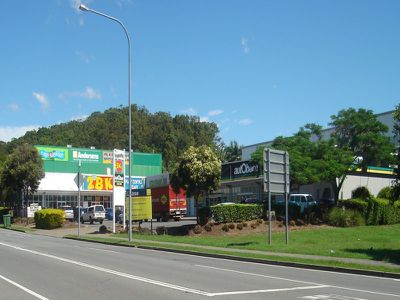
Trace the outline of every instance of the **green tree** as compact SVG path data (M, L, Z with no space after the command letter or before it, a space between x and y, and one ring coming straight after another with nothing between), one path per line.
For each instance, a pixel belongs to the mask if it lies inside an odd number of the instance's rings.
M179 188L183 188L189 197L194 195L197 218L198 216L198 209L199 199L201 195L217 189L220 183L221 171L221 162L216 154L210 147L206 146L195 147L191 146L181 155L178 163L171 175L171 182L175 191L179 191Z
M394 151L394 147L389 137L385 136L388 130L387 126L380 122L370 109L368 110L361 108L357 110L350 108L346 110L342 110L336 115L331 116L332 122L329 124L335 127L335 131L333 136L336 140L336 144L340 148L348 149L352 151L355 157L362 157L362 161L358 164L364 170L366 170L368 166L388 166L392 160L392 154Z
M241 160L242 150L242 146L239 145L237 141L231 141L229 145L224 147L223 152L223 160L226 162L230 162L237 161Z
M22 200L24 201L36 191L42 178L44 177L44 173L42 165L42 161L35 147L28 144L22 144L15 149L7 158L4 164L0 175L2 188L12 192L18 195L22 195ZM8 203L13 206L18 203Z
M400 197L400 151L399 147L400 143L400 104L396 106L395 111L393 115L395 122L394 126L393 131L397 140L397 145L395 153L396 153L395 158L395 170L394 168L396 178L394 182L393 189L394 199L399 199Z
M326 141L322 140L321 135L321 126L314 124L307 124L291 137L277 137L272 143L271 148L281 150L288 151L290 164L290 187L291 191L297 190L300 185L310 184L322 181L328 182L333 186L335 200L337 200L341 188L348 171L352 166L353 156L351 152L345 149L338 148L333 139ZM263 165L263 148L259 147L252 155L252 160L256 161Z

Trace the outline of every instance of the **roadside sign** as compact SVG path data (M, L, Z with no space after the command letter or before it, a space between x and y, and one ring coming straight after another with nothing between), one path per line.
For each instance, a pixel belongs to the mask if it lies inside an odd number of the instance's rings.
M289 166L289 156L288 152L268 148L264 148L263 158L264 162L264 191L268 193L268 208L269 230L269 245L273 244L272 243L272 229L271 206L271 194L284 194L285 200L285 226L286 244L288 244L288 221L289 217L288 208L288 196L290 189Z

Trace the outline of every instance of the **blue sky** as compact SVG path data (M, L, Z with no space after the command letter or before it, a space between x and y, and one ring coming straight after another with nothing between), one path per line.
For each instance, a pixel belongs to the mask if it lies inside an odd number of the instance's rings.
M331 1L207 0L125 0L59 1L53 0L31 1L0 1L0 37L0 140L7 141L22 134L29 129L52 125L85 117L96 111L127 104L127 43L122 30L116 23L90 13L82 13L76 8L80 3L118 18L126 25L132 40L132 103L147 107L150 112L165 111L174 115L182 113L198 115L201 119L216 122L220 129L220 135L226 143L234 139L244 146L268 140L280 135L290 135L306 123L314 122L327 127L331 115L347 107L372 109L376 114L392 110L400 101L400 1L368 1L340 0Z

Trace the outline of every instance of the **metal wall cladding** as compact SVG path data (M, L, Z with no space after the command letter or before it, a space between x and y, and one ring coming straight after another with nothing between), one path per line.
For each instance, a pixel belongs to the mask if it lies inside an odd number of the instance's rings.
M133 166L131 170L131 175L142 176L148 176L157 175L162 173L162 158L161 154L144 153L134 152L132 155ZM91 161L82 161L80 172L87 174L110 175L113 167L112 163L103 163L103 152L111 152L108 150L94 150L99 153L99 162ZM78 161L68 160L70 161L48 160L43 160L43 164L45 172L60 173L78 173ZM72 152L77 149L80 151L90 153L95 151L91 149L73 148L68 150Z

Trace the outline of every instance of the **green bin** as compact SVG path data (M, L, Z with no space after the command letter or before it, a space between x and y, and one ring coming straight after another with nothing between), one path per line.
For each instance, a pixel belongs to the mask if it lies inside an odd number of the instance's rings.
M9 214L5 215L3 215L3 220L4 228L10 228L11 226L11 215Z

